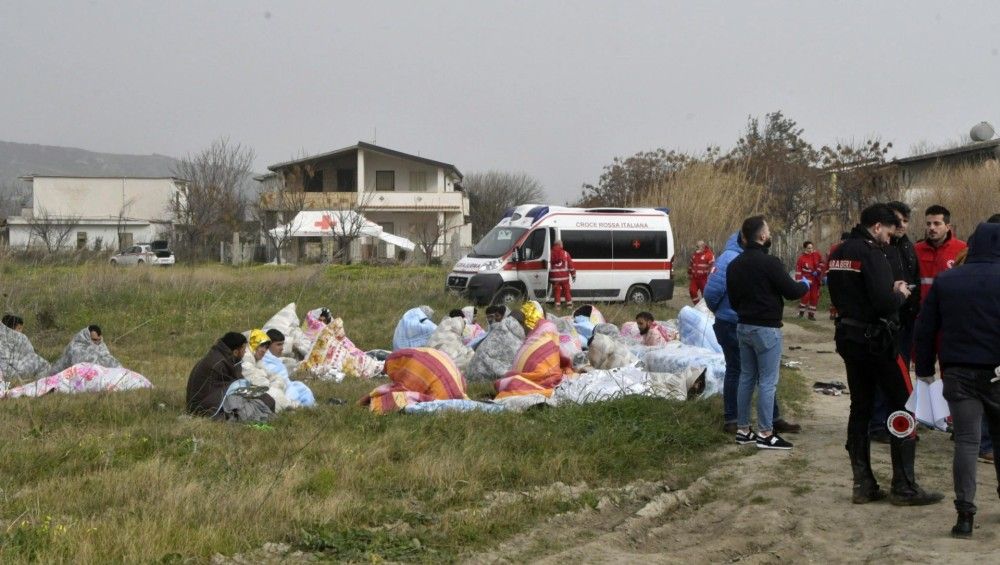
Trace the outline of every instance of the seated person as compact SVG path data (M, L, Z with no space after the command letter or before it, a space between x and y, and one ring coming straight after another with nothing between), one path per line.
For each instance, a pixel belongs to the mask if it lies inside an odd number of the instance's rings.
M330 324L333 318L331 313L329 309L325 307L321 307L318 319L325 324Z
M218 413L230 384L242 378L242 372L238 362L244 356L248 342L245 336L236 332L227 332L194 367L189 376L186 392L186 408L188 412L197 415L211 417ZM274 400L266 395L261 399L273 410Z
M635 321L638 328L641 344L645 346L656 346L665 345L669 340L667 332L655 320L654 316L649 312L643 311L636 315Z
M11 329L19 333L23 333L24 322L22 318L18 316L10 314L5 314L2 318L2 324Z
M76 334L57 361L52 365L50 372L54 374L79 363L90 363L104 367L111 368L121 367L121 363L111 354L103 340L103 333L99 325L91 325Z
M486 330L470 340L467 345L474 350L479 346L489 333L491 329L505 317L507 310L506 306L492 305L485 310L487 325Z
M285 394L286 384L286 378L282 378L280 374L268 370L267 366L263 362L263 358L269 351L271 341L265 332L260 329L252 329L248 341L249 346L244 353L241 366L242 376L252 385L258 387L266 387L267 393L273 400L273 405L268 406L276 413L285 409L297 407L297 403L292 402Z
M315 405L314 395L307 385L299 381L292 381L289 375L288 368L282 360L281 355L284 348L285 337L283 333L276 329L269 329L266 333L270 341L269 350L264 354L262 361L268 372L276 374L282 377L286 382L285 395L292 401L304 406L311 406Z

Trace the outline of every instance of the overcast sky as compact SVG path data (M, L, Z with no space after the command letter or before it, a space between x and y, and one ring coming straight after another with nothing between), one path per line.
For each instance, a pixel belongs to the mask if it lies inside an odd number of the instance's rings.
M807 139L818 145L875 134L894 142L900 155L922 139L936 144L955 140L981 119L1000 127L1000 5L995 2L858 2L489 2L120 1L61 2L0 0L0 140L70 146L109 152L183 156L224 135L255 148L258 170L298 154L324 152L363 140L455 164L463 172L493 168L525 171L541 181L555 204L578 197L581 183L594 182L610 159L657 147L696 151L709 144L733 145L749 116L781 109L805 128Z

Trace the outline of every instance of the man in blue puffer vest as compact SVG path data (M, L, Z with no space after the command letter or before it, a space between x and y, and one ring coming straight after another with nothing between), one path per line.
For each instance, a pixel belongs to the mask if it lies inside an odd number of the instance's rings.
M738 316L731 306L727 291L727 278L726 271L729 263L743 252L740 234L736 232L730 236L726 243L723 253L718 256L704 291L704 298L709 309L715 314L714 331L725 356L726 368L723 391L724 403L724 431L729 434L735 434L737 427L737 393L741 368L737 332ZM777 400L774 405L773 422L774 433L797 433L802 430L800 425L785 421L780 416Z

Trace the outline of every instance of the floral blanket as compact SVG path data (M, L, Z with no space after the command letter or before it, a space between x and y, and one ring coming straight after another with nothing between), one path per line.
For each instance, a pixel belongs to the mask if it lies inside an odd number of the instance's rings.
M142 375L121 367L109 368L90 363L79 363L60 372L28 384L9 389L4 394L4 398L37 397L54 392L72 394L88 392L117 391L152 388L152 383Z
M341 381L346 377L370 379L382 373L383 363L368 355L354 344L346 335L341 318L336 318L318 334L314 345L303 365L313 376L325 380Z

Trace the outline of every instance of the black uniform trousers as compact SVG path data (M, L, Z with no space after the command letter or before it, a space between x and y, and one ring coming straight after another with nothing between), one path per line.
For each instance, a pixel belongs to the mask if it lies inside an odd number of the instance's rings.
M881 392L885 400L888 414L904 409L912 390L908 369L899 353L894 339L865 339L863 329L839 326L835 335L837 351L844 361L850 390L850 414L848 424L848 438L867 438L869 434L869 423L873 414L876 389Z

